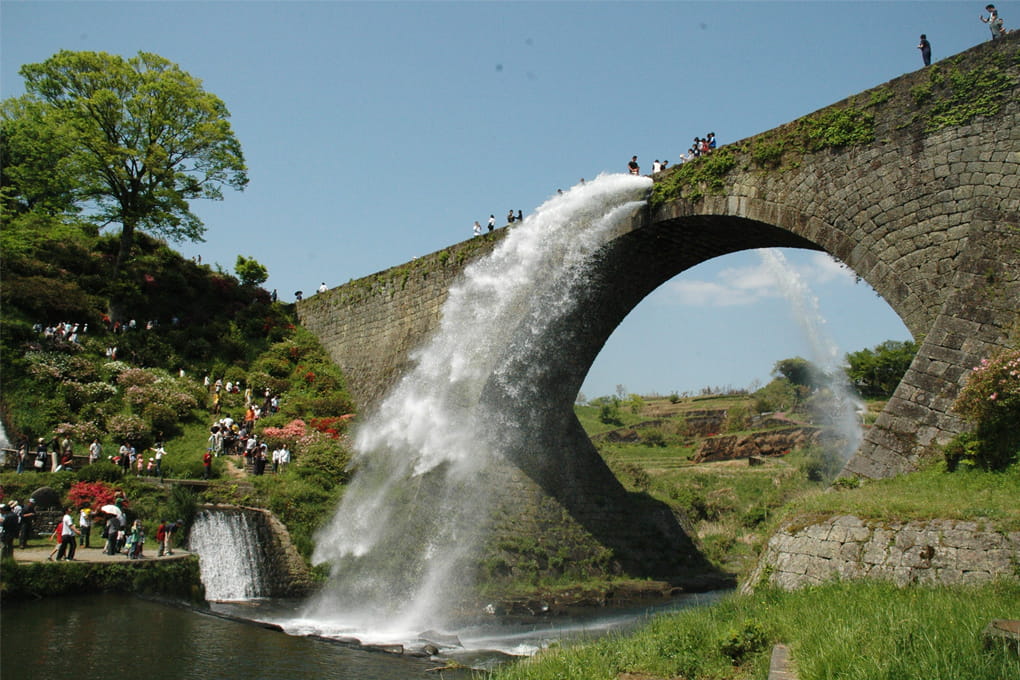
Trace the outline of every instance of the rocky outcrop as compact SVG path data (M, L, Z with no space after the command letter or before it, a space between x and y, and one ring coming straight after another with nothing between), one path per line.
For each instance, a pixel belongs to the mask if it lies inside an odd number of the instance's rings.
M744 585L745 591L766 583L785 589L795 589L835 579L884 579L903 585L914 583L964 584L985 582L998 578L1016 578L1020 557L1020 531L999 531L993 522L985 520L969 521L942 519L895 522L867 521L854 516L843 515L805 525L788 523L772 536L759 563Z
M701 444L694 460L699 463L746 458L754 456L775 456L782 455L796 448L800 448L814 443L820 435L820 429L806 426L794 426L773 430L740 435L721 435L705 439Z

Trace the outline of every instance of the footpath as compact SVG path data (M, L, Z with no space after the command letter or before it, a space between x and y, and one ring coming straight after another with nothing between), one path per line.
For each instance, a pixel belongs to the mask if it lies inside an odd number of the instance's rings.
M86 563L99 563L173 561L190 557L194 553L181 549L175 549L172 555L158 557L156 547L136 560L129 560L125 554L109 555L105 553L101 547L84 547L78 546L74 561ZM37 547L33 546L23 549L15 548L14 553L15 563L27 563L46 562L53 549L53 545Z

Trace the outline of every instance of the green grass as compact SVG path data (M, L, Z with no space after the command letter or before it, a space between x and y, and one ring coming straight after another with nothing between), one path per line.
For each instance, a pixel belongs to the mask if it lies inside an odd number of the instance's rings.
M797 499L786 510L787 515L850 514L866 519L901 520L921 520L939 518L966 520L985 519L993 521L997 529L1003 531L1020 531L1020 464L1015 464L1003 472L992 472L973 469L948 473L940 463L919 471L894 478L867 482L857 489L834 490L828 493L807 495Z
M1005 650L983 650L979 634L991 618L1020 618L1020 583L997 583L976 587L922 587L898 588L885 582L833 583L794 592L764 590L751 595L732 595L713 605L657 617L641 630L627 637L615 636L547 650L535 657L496 669L493 680L614 680L626 672L641 677L700 679L766 678L771 646L779 641L789 645L800 680L928 680L940 678L959 680L997 680L1020 677L1020 658Z

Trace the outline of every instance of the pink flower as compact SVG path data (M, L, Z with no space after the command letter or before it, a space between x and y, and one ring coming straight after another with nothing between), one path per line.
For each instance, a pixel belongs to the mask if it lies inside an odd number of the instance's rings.
M998 396L997 391L996 393L992 393L989 398L991 400L996 400Z

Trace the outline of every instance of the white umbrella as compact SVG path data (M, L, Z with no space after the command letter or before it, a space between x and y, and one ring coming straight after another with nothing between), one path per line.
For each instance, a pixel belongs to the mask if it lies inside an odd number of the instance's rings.
M110 514L117 515L121 523L125 519L123 511L117 506L112 504L108 504L101 507L102 512Z

